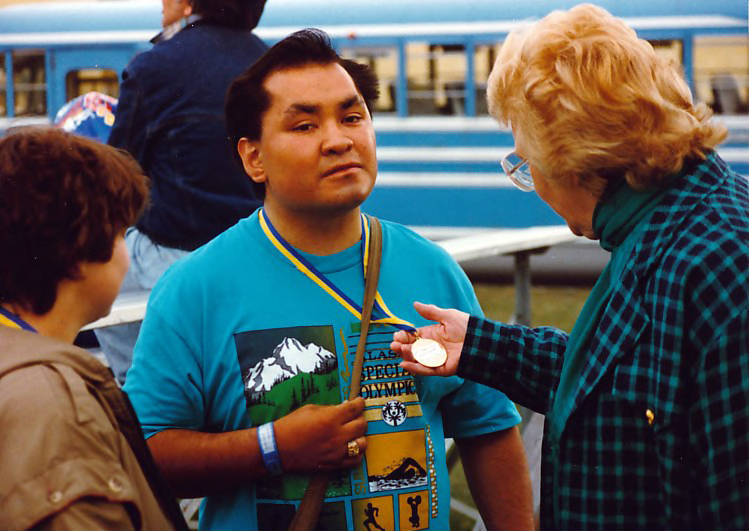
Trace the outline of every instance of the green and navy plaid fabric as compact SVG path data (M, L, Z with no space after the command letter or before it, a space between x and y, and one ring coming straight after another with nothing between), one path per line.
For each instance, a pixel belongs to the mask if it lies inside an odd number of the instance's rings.
M609 302L589 347L590 355L576 390L574 408L557 445L544 440L541 493L541 528L546 529L749 529L749 182L729 169L714 152L704 161L690 165L651 215L647 228L621 278L621 285ZM471 317L458 372L462 376L500 389L514 401L541 413L548 412L553 402L568 339L566 333L550 327L531 328L507 325Z

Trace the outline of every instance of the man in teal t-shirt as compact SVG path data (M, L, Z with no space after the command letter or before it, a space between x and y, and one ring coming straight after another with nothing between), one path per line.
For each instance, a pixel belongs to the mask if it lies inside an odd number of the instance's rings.
M245 171L265 197L263 208L173 266L153 290L126 384L155 459L180 496L206 496L200 518L201 529L286 529L303 495L310 474L321 469L331 474L317 528L341 530L448 530L450 495L444 437L456 438L472 490L488 527L521 528L532 526L530 484L517 428L519 417L513 404L500 392L460 379L415 378L399 367L400 358L388 348L395 326L425 325L410 302L422 298L472 313L481 312L471 286L461 269L442 249L399 225L383 221L383 249L377 303L366 346L360 399L346 401L360 328L360 306L364 289L362 256L370 225L358 209L373 187L376 174L375 141L369 109L377 94L376 80L367 67L337 57L324 34L307 29L282 40L231 85L227 98L227 124Z

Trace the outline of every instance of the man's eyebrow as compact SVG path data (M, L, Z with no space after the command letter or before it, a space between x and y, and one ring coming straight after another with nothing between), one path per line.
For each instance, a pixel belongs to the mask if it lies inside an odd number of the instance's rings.
M340 103L340 108L344 110L348 109L358 104L364 104L363 98L359 94L354 94Z
M302 114L315 114L319 112L320 107L319 105L304 103L292 103L283 113L287 115Z
M292 103L284 112L285 115L307 114L318 114L321 108L320 105L311 103L297 102L298 103ZM358 104L365 104L362 98L359 94L355 94L348 97L339 103L338 107L343 110L346 110Z

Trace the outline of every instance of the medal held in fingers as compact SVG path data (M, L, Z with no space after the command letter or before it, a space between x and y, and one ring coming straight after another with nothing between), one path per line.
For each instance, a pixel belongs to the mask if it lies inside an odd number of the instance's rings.
M447 359L447 354L445 348L438 342L431 339L419 338L411 345L411 351L413 356L416 361L425 366L433 368L444 365Z

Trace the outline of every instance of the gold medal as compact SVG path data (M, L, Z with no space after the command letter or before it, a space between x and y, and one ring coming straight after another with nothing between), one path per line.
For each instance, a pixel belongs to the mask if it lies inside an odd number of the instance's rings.
M411 345L411 351L413 356L416 361L425 366L433 368L444 365L447 359L447 354L445 348L437 341L431 339L419 338Z

